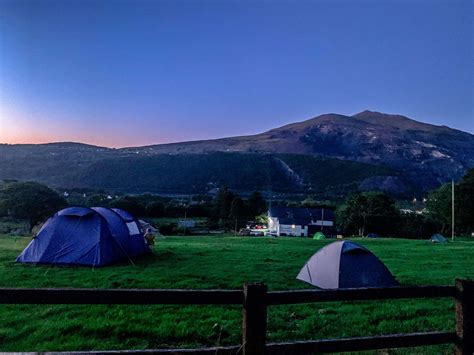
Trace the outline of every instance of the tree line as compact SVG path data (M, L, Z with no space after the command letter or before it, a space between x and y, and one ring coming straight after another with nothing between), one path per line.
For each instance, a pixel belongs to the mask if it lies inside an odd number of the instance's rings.
M200 217L207 218L210 227L229 229L244 226L247 221L255 220L259 216L266 213L268 206L261 193L256 191L246 198L242 197L225 187L221 187L215 197L204 195L196 195L189 199L177 199L147 194L134 196L127 195L119 196L110 196L104 193L90 192L77 191L66 198L46 186L33 182L7 181L0 185L0 215L27 220L31 228L44 220L58 210L69 205L101 206L122 208L139 217ZM336 224L338 232L346 236L374 233L389 237L424 238L437 232L451 234L451 212L452 206L451 197L452 189L451 184L445 184L430 193L421 209L411 211L406 208L404 212L393 198L381 192L369 192L352 194L336 207ZM474 230L474 169L470 169L455 186L455 234L471 234ZM321 207L320 203L309 198L296 203L284 201L279 202L296 207ZM331 207L329 203L325 203L325 207Z
M397 205L394 199L380 192L370 192L351 195L337 208L337 224L343 234L348 235L365 235L371 232L386 236L413 238L425 238L434 233L451 234L452 210L452 184L445 184L430 193L422 209L414 210L407 209L403 212ZM455 234L460 235L470 235L474 230L474 169L470 169L461 180L454 186L455 194L454 204L455 214Z
M31 228L59 210L68 206L83 206L90 207L99 206L124 209L138 217L170 217L174 218L193 217L207 218L211 227L227 228L235 225L236 219L238 226L245 225L246 221L253 220L259 215L266 212L267 204L260 192L255 191L246 199L222 186L215 197L204 195L196 195L186 199L163 197L149 194L113 196L103 193L81 189L72 190L66 196L62 196L48 187L35 182L26 182L8 181L0 185L0 216L7 216L18 219L27 220Z

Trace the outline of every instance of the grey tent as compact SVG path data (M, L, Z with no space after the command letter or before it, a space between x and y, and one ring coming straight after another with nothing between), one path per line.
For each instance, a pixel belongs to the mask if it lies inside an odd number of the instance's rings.
M447 243L448 241L443 235L439 234L434 234L430 239L431 242L434 243Z
M373 254L369 250L358 244L350 241L336 241L322 248L309 259L297 275L297 279L308 283L314 286L325 289L370 287L391 287L399 285L395 278L384 264Z
M140 219L138 221L143 231L147 231L145 230L149 229L154 233L158 232L158 229L156 228L151 224L145 221Z

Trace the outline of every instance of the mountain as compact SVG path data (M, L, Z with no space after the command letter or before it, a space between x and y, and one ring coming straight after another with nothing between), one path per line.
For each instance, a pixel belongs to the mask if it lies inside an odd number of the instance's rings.
M80 170L99 160L115 157L117 156L117 150L78 143L67 143L31 144L17 144L13 145L5 144L0 144L0 179L11 179L35 181L53 186L59 186L63 185L65 181L72 179Z
M76 143L56 143L37 145L0 145L0 179L34 180L56 187L86 187L128 192L150 192L177 191L185 193L201 193L223 184L239 190L267 189L284 192L307 192L338 196L357 190L381 189L396 194L410 194L435 188L444 182L461 177L468 168L474 166L474 135L442 126L437 126L416 121L407 117L370 111L365 111L352 116L326 114L308 120L287 125L256 135L118 149L113 149Z
M446 181L460 178L468 168L474 166L474 135L444 126L438 126L420 122L401 115L393 115L370 111L364 111L352 116L333 114L326 114L301 122L290 124L258 135L225 138L220 139L157 145L138 148L125 148L124 151L147 155L160 154L202 153L215 151L236 152L287 153L309 155L320 155L341 159L386 166L400 171L410 184L427 189L433 188Z

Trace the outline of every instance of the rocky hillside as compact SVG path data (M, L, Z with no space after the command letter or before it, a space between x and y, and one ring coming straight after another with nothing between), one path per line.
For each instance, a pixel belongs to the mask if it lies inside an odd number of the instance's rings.
M144 154L160 154L199 153L216 151L245 152L287 153L310 155L321 155L341 159L387 166L399 170L408 182L425 189L433 188L452 178L457 179L470 167L474 166L474 135L444 126L437 126L416 121L404 116L365 111L352 116L333 114L326 114L301 122L290 124L258 135L235 137L211 140L158 145L138 148L127 148L122 151Z

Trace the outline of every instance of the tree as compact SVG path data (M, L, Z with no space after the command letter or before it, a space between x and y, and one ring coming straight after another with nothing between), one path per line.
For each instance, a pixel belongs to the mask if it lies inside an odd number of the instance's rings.
M246 217L246 209L244 203L244 202L241 197L236 197L232 200L230 212L230 216L234 219L241 219Z
M109 205L109 201L106 194L99 193L91 195L87 199L87 206L90 207L100 207L98 206L106 207Z
M267 211L267 203L259 191L254 191L250 196L248 200L247 201L249 213L252 218L261 214Z
M426 239L431 236L438 231L438 225L424 215L416 213L402 213L400 216L400 222L397 231L399 235L405 238L418 239Z
M144 216L146 214L146 210L144 206L141 204L137 198L130 196L123 196L112 202L110 204L111 207L123 209L123 210L127 211L136 217Z
M180 204L175 201L171 201L165 204L165 206L164 215L168 217L183 217L185 213L186 209Z
M231 209L231 205L233 200L235 196L232 192L225 187L221 187L216 197L215 202L215 214L220 220L224 220L229 218Z
M426 203L426 207L428 212L428 218L434 223L438 225L441 233L447 233L451 230L450 225L451 225L452 203L452 188L451 184L445 184L436 190L432 191L429 195Z
M454 203L455 211L455 231L458 233L471 233L474 229L474 169L469 169L460 182L455 185L455 199ZM450 233L452 220L452 184L446 184L435 190L428 195L428 200L426 205L429 219L438 225L441 233Z
M160 217L164 216L165 211L165 207L163 203L159 201L151 201L153 202L149 202L146 206L146 212L147 216L154 217Z
M14 218L29 220L28 221L30 229L36 224L44 219L58 210L63 208L67 205L66 201L55 192L46 186L33 182L14 182L5 184L0 191L0 209L5 214Z
M456 230L461 232L470 233L474 231L474 169L470 169L455 188L455 211L456 215L455 220L456 224L455 226Z
M369 192L365 193L361 193L349 196L343 205L338 209L337 214L338 223L343 229L345 234L353 234L364 235L369 232L373 232L385 235L391 234L396 228L400 219L399 211L396 209L394 200L386 194L379 192Z
M308 197L304 199L301 204L303 206L301 207L311 208L315 208L319 207L319 203L312 197Z
M241 198L237 196L232 200L230 212L230 216L233 220L235 232L236 232L238 227L239 228L244 227L246 224L246 220L248 213L247 209L242 198Z
M338 223L343 229L344 233L353 234L363 235L365 231L367 215L368 213L367 209L368 205L367 197L361 194L353 195L347 198L344 204L338 209L337 214L337 219Z
M264 213L264 214L259 215L255 217L256 224L257 223L267 225L268 225L269 221L269 219L268 214Z

